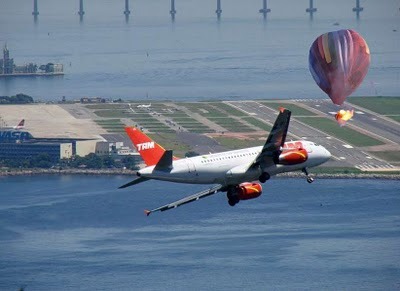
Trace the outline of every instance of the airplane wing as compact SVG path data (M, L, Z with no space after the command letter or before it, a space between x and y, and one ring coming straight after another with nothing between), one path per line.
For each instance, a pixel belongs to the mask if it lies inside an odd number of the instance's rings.
M145 210L145 213L148 217L152 212L161 211L165 211L191 202L196 201L200 199L214 194L220 191L223 186L219 184L215 186L197 193L186 197L177 201L170 203L152 210Z
M137 178L130 182L119 187L118 189L121 189L132 186L145 181L150 180L150 179L144 177L140 177L138 178Z
M290 120L291 115L291 111L280 107L280 112L273 126L265 144L264 145L262 150L255 160L252 166L259 165L263 169L264 169L271 165L276 163L276 160L279 156L282 148L285 142Z

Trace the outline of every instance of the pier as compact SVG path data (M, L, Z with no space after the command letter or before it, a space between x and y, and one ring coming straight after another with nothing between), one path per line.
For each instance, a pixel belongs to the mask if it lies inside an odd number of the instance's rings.
M176 12L175 5L175 0L171 0L171 8L169 13L170 13L172 20L175 20L175 15L177 11Z
M130 13L129 6L129 0L125 0L125 9L124 13L127 17Z
M83 20L83 16L85 13L83 7L83 0L79 0L79 9L78 14L80 17L81 22Z
M262 14L265 20L267 14L272 11L268 6L267 0L262 0L262 8L258 12ZM317 8L314 5L314 0L309 0L309 5L306 9L306 12L310 14L310 19L313 19L313 14L317 12ZM355 7L351 10L356 13L357 20L360 16L360 14L364 8L360 4L360 0L356 0ZM175 5L175 0L170 0L170 9L169 13L171 17L173 21L177 12ZM39 15L38 4L39 0L33 0L33 10L32 14L36 21ZM80 17L81 22L85 13L84 8L84 0L79 0L79 9L77 13ZM222 0L216 0L216 8L215 13L217 14L217 18L220 19L222 12L222 3L221 5ZM125 8L123 12L127 20L131 12L130 7L129 0L124 0Z
M32 15L37 16L39 15L38 7L38 3L37 0L34 0L33 5L33 10Z
M263 8L259 10L259 13L262 13L264 18L265 19L267 15L267 13L271 12L271 9L268 9L267 6L267 0L263 0Z
M215 12L217 14L217 18L220 19L222 13L221 4L221 0L217 0L217 8Z
M357 13L356 14L357 19L359 19L360 15L360 12L363 11L363 7L360 6L360 0L356 0L356 7L353 8L352 11Z
M309 13L310 13L310 19L313 19L313 14L317 11L317 7L316 9L313 4L314 4L313 1L314 0L309 0L309 8L306 9L306 12Z

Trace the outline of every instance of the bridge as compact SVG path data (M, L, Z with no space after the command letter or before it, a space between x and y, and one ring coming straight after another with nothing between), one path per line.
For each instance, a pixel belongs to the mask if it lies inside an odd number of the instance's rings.
M258 12L262 15L265 20L268 13L271 13L271 9L268 6L267 0L262 0L261 7ZM309 6L304 10L310 15L310 19L313 19L313 15L317 12L317 8L314 5L314 0L309 0ZM173 22L175 19L175 15L177 14L177 10L175 4L175 0L164 0L166 1L170 1L170 9L169 13ZM77 0L79 1L78 5L79 9L77 13L81 21L82 21L85 13L84 8L84 0ZM129 8L130 7L129 2L131 0L124 0L123 12L122 15L125 15L127 21L131 12ZM357 20L360 16L361 11L362 12L364 8L360 6L360 0L355 0L355 7L351 10L356 13ZM218 20L221 18L222 12L222 0L216 0L216 8L215 12ZM32 14L36 21L39 15L38 2L40 0L33 0L33 10Z

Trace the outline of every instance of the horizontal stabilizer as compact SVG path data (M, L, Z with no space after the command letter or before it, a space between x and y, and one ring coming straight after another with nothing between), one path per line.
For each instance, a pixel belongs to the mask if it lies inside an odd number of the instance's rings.
M130 182L119 187L118 189L122 189L127 187L132 186L145 181L149 180L149 179L144 177L140 177Z

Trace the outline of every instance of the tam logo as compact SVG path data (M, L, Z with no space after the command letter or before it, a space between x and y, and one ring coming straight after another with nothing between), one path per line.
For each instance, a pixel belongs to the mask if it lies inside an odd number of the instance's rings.
M155 146L154 142L147 142L145 143L137 144L138 151L146 150L147 149L153 149Z

